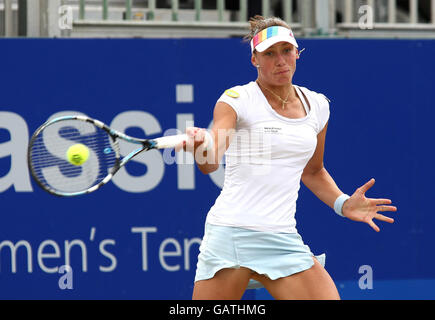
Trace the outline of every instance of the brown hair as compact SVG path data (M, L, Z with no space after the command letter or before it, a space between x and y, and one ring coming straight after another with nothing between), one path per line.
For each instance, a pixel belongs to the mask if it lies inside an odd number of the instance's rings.
M260 15L255 15L257 16L252 17L249 19L250 27L250 31L249 32L244 38L245 41L251 41L257 33L269 27L274 26L281 26L290 29L290 26L284 21L280 18L276 17L270 17L266 18Z

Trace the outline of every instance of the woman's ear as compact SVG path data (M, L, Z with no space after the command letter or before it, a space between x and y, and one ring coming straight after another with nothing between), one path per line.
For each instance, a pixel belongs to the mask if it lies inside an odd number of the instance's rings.
M305 49L304 47L303 49L299 51L297 48L296 51L297 59L299 59L301 54Z
M251 62L254 67L257 67L258 65L256 58L254 54L252 54L251 58Z

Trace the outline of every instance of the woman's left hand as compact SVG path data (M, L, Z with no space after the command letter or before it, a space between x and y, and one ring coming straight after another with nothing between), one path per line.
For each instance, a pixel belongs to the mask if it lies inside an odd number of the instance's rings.
M381 229L372 221L375 219L393 224L394 219L390 218L378 213L378 212L393 211L397 211L396 206L389 206L393 202L389 199L377 199L367 198L365 195L366 191L374 185L376 179L372 179L356 190L353 194L344 204L342 210L344 216L354 221L364 222L370 225L377 233Z

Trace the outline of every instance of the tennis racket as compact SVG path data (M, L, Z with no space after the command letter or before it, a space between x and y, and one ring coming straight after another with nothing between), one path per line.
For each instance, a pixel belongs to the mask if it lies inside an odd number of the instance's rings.
M116 173L129 161L141 152L155 149L172 148L188 139L186 134L167 136L154 139L138 139L112 129L102 122L85 116L71 115L56 118L45 123L38 128L32 136L28 148L28 164L32 176L41 188L53 195L68 197L86 194L97 190L109 182ZM79 144L84 145L87 152L87 159L82 165L75 165L68 160L67 153L70 147ZM122 159L119 145L120 139L139 146ZM205 141L206 147L210 141L210 138L206 135Z

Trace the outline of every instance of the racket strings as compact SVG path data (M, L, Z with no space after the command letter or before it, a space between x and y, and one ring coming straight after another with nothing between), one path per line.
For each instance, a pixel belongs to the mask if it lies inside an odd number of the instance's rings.
M38 133L38 135L32 138L29 156L29 162L33 174L44 188L48 189L57 193L69 193L82 192L101 182L118 162L118 158L119 152L117 143L115 143L107 132L97 127L91 123L80 121L68 120L58 122L48 126ZM68 149L72 146L79 143L85 145L89 152L89 158L81 165L74 165L69 162L67 158Z

